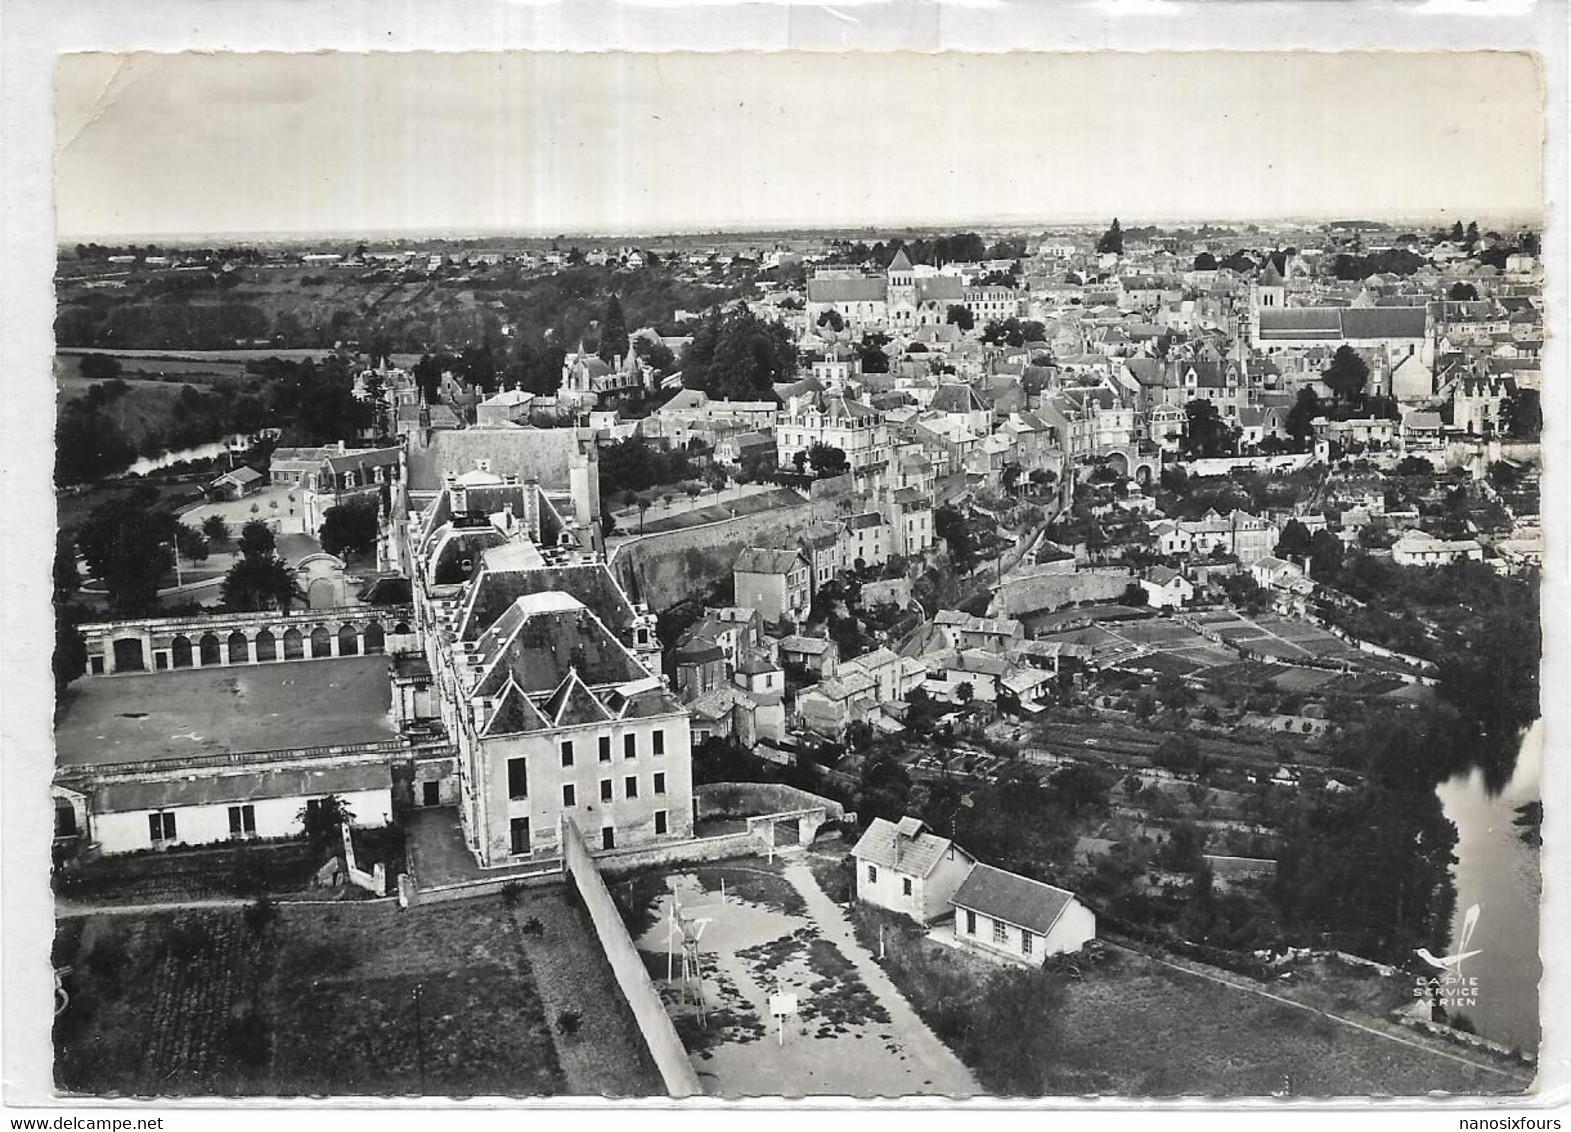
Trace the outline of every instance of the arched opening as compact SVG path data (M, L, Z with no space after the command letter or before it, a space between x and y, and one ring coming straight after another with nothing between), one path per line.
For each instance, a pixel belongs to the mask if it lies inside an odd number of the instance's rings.
M331 633L324 627L318 626L311 631L311 658L331 657L332 653L331 648Z
M304 657L304 637L298 629L291 627L285 631L283 638L284 660L298 660Z
M365 630L363 638L364 642L364 651L366 655L372 655L384 652L385 646L385 634L379 622L371 622Z
M345 624L339 630L337 635L339 644L339 655L344 656L359 655L359 638L357 629L353 625Z
M1114 472L1121 477L1128 477L1130 473L1130 463L1128 458L1123 452L1114 452L1108 456L1107 465Z
M329 609L334 608L339 604L337 590L332 580L324 578L317 578L310 583L307 591L309 606L313 609Z
M173 638L171 646L171 656L172 666L176 668L192 667L193 663L193 648L190 639L183 635L178 635Z
M199 646L200 659L203 666L214 665L221 663L221 647L217 636L209 632L200 639Z
M393 631L396 634L407 634L411 631L407 622L401 620L394 624Z
M138 638L124 638L114 641L115 670L120 671L142 671L147 667L142 641Z
M69 800L58 797L54 799L55 824L54 837L74 837L79 832L75 809Z
M229 635L228 640L227 654L229 663L234 664L248 663L250 659L248 638L241 632L236 630Z
M269 629L263 629L258 634L255 640L255 659L259 662L269 662L277 659L277 645L275 636Z
M1152 466L1148 463L1143 463L1138 466L1136 478L1142 487L1147 487L1151 484L1153 476L1153 471Z

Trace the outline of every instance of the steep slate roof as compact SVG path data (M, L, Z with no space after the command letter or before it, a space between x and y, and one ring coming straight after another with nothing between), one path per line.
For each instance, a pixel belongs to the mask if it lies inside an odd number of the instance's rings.
M642 666L578 599L562 593L545 593L517 599L515 606L478 640L486 671L475 690L475 695L498 695L512 679L527 695L558 694L572 672L581 682L596 686L624 684L648 678Z
M904 818L898 826L885 819L876 818L851 851L856 860L882 866L907 875L927 877L953 846L961 853L965 852L949 840L932 833L916 818Z
M1408 338L1423 339L1427 329L1427 312L1423 306L1408 307L1380 307L1369 309L1350 308L1342 311L1342 334L1349 339Z
M566 593L595 612L614 633L625 635L630 631L636 612L604 562L585 563L518 570L494 569L489 565L493 556L488 554L480 574L470 589L461 618L459 640L475 641L522 597L551 592Z
M1073 893L978 862L972 869L950 901L955 907L968 909L1045 936L1074 897Z
M809 302L826 303L865 301L885 301L887 282L883 277L863 277L824 279L810 279L807 283L807 297Z
M913 266L903 246L898 249L896 254L889 266L889 272L895 272L897 271L906 272L913 270Z
M544 429L508 424L491 424L432 432L429 445L411 437L407 453L409 491L435 491L443 488L447 471L460 474L477 468L481 460L487 460L492 473L500 477L516 475L522 480L534 478L547 487L566 487L571 458L581 442L578 428Z
M802 566L800 552L794 549L784 550L761 548L746 548L738 556L734 565L734 572L765 574L784 574Z

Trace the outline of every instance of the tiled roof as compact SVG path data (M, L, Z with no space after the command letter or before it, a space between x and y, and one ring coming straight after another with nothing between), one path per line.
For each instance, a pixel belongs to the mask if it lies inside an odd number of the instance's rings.
M992 919L1000 920L1045 936L1074 897L1071 892L983 864L977 863L951 899L953 906L976 911Z
M885 867L902 874L919 877L927 877L954 845L951 841L930 832L916 819L903 819L899 826L881 818L875 818L852 850L852 855L859 861ZM960 854L965 851L954 847Z
M111 781L92 789L92 808L94 813L122 813L166 808L246 802L279 798L300 798L390 788L391 782L386 764L314 768L290 767L246 773L150 781Z
M807 297L809 302L826 303L866 301L883 302L886 296L887 283L884 278L870 276L838 279L812 279L807 282Z
M783 574L802 566L800 552L796 550L782 550L763 548L746 548L738 556L734 565L734 571L742 573Z

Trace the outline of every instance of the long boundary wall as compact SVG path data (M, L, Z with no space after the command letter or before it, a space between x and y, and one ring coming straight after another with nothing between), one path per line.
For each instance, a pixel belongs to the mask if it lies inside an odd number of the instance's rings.
M571 820L563 819L561 841L565 866L591 919L602 948L666 1086L669 1096L680 1098L704 1093L696 1072L610 894L581 835Z

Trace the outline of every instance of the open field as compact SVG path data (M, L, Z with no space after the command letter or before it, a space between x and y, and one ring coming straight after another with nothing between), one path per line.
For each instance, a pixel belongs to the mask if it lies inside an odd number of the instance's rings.
M391 692L384 655L125 675L77 681L61 695L56 730L58 761L64 765L175 757L231 751L258 751L290 747L378 741L392 737Z
M968 1095L977 1091L972 1077L911 1010L854 936L843 910L829 899L799 855L773 868L761 862L713 866L666 874L646 873L612 887L699 1074L709 1093L731 1097L758 1095ZM667 939L673 902L700 933L703 1011L697 983L683 980L680 953L668 970ZM798 1012L785 1021L784 1034L769 1011L770 995L789 992L798 996Z
M1438 1091L1465 1094L1518 1093L1526 1090L1530 1074L1478 1054L1417 1038L1384 1021L1382 993L1354 988L1345 979L1319 992L1301 986L1292 993L1313 1004L1308 1010L1203 975L1181 971L1141 954L1105 946L1103 961L1079 961L1061 974L1062 1005L1056 1016L1041 1018L1042 1026L1055 1028L1056 1062L1043 1074L1049 1095L1325 1097L1339 1095L1416 1096ZM980 986L997 967L991 961L942 945L908 922L904 931L885 931L891 944L884 967L924 1017L956 1010L956 987ZM992 1047L982 1046L972 1066L984 1086L995 1087L1001 1067L991 1063ZM1326 1009L1370 1029L1360 1029L1320 1012Z
M139 916L104 916L62 922L55 961L70 968L71 1005L56 1026L57 1080L68 1091L141 1095L336 1094L436 1095L660 1094L660 1083L590 932L557 890L532 894L511 911L495 898L401 911L392 903L280 908L270 925L259 926L239 910L194 910ZM566 1035L555 1025L561 1001L586 1005L578 1032Z

